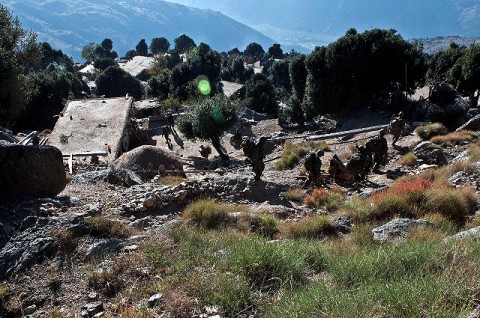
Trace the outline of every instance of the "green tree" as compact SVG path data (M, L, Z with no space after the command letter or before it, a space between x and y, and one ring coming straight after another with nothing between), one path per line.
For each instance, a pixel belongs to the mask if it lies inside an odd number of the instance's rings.
M248 44L244 52L244 55L257 58L260 58L265 52L263 48L260 44L253 42L249 44Z
M200 96L200 94L197 88L197 79L200 77L206 77L210 84L211 90L209 95L211 96L220 91L221 58L219 53L211 49L208 45L201 43L199 46L192 49L188 53L186 62L177 64L172 70L171 77L172 91L173 97L183 100L187 100L189 98L196 98Z
M175 51L178 53L184 53L195 47L196 47L196 45L193 39L184 34L183 33L182 35L175 39L174 38Z
M171 76L171 72L165 69L156 76L152 77L148 82L146 93L148 97L156 97L162 100L167 99L170 91L171 82L170 78Z
M148 54L148 45L146 43L145 39L141 39L139 43L136 45L136 49L137 55L143 56L147 56Z
M178 128L184 135L188 139L194 140L197 139L210 141L222 159L229 159L228 155L226 151L221 145L220 140L227 130L231 128L238 119L239 110L228 98L223 95L216 95L216 96L202 100L199 105L191 108L183 115L179 117L176 122Z
M168 52L170 46L170 42L164 37L159 37L161 38L153 38L150 45L150 50L153 54L164 53Z
M246 81L245 86L245 90L246 90L244 103L245 107L246 107L261 113L268 113L273 115L277 115L278 107L274 91L274 87L268 78L264 75L259 73L254 75L250 80Z
M66 55L60 50L53 49L49 43L44 42L39 45L41 45L42 57L40 67L42 69L46 69L49 65L53 63L57 64L59 68L65 71L73 72L73 67L74 63L72 59Z
M115 61L111 58L107 57L100 57L102 58L97 58L94 63L94 67L97 69L102 70L102 71L106 69L110 66L116 65Z
M81 52L81 56L87 63L91 63L95 58L96 57L95 50L96 46L95 43L91 42L89 42L82 48Z
M98 95L104 95L107 97L117 97L124 96L128 94L138 100L141 99L143 91L142 86L139 80L135 78L131 75L117 66L110 66L103 72L99 75L95 81L96 85L96 90Z
M130 60L134 58L133 57L137 56L137 54L136 50L130 50L126 52L125 57Z
M41 57L41 50L40 46L36 41L36 35L23 29L17 17L13 18L11 14L6 7L0 4L0 88L0 125L6 126L10 127L14 125L20 111L28 101L31 94L32 83L28 75L31 70L40 63Z
M105 38L101 43L101 47L106 51L110 52L113 48L113 41L111 39Z
M476 45L471 45L465 52L463 56L458 59L450 71L450 76L451 80L456 86L459 91L470 98L471 106L474 107L478 104L478 96L475 96L475 92L480 89L480 46Z
M254 74L253 68L250 67L246 68L244 63L244 59L241 57L233 57L235 58L230 58L226 64L222 69L221 78L227 81L231 81L243 84L247 80Z
M269 56L275 59L279 59L283 58L283 51L280 44L273 44L268 50L268 52Z
M393 30L386 30L375 29L359 34L351 31L326 47L316 48L306 60L308 75L303 108L307 117L329 112L342 112L370 104L381 103L388 103L392 92L404 87L405 79L405 66L407 66L408 90L412 90L418 82L422 82L425 70L424 57L420 46L406 41Z
M306 81L308 73L307 69L305 64L306 56L302 54L300 54L293 57L290 62L289 67L289 71L290 79L292 87L293 94L298 101L303 101L305 91Z
M289 62L284 60L279 60L274 62L272 66L269 70L269 78L275 87L284 90L288 94L290 94L292 90L292 87L290 79L289 66Z
M447 81L449 72L458 60L458 59L462 57L466 50L466 48L461 48L457 45L455 43L451 43L449 49L435 53L429 60L428 63L427 73L426 75L428 83L434 85L442 82Z

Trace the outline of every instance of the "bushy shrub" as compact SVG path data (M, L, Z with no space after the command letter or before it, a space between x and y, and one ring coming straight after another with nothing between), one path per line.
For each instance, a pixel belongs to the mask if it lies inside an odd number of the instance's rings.
M117 66L110 66L103 72L98 76L95 82L98 95L105 95L105 97L118 97L125 96L128 94L138 100L142 97L143 93L143 89L141 84L139 80L135 78L131 75Z
M325 216L316 215L314 216L308 216L301 219L295 222L289 222L285 224L285 234L287 237L296 239L301 238L319 238L326 235L330 235L335 233L335 229L333 223Z
M448 130L443 124L439 123L428 124L430 125L420 126L415 129L415 131L418 136L424 140L430 140L430 138L440 135L444 135L448 133Z
M114 238L125 238L131 236L131 230L125 224L120 221L108 218L104 216L93 216L85 219L85 225L89 228L92 235L101 237Z
M408 152L408 153L402 156L400 160L400 163L405 166L412 167L416 164L418 159L414 152Z
M314 189L313 192L306 196L304 200L304 204L309 207L318 208L322 207L328 210L335 210L342 206L345 199L345 195L340 188L333 188L329 190L321 188L317 189Z

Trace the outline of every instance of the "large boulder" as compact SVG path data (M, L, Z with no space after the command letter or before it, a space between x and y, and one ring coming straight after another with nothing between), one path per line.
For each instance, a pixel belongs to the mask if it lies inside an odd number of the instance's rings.
M67 181L61 152L57 148L50 146L28 146L10 143L5 141L0 141L0 197L37 196L54 196L58 194L65 188Z
M0 127L0 140L3 140L12 143L16 143L17 141L16 137L15 137L11 131L4 128Z
M373 239L374 241L383 243L386 242L392 242L401 241L408 237L410 231L415 228L420 227L430 227L434 225L430 222L425 220L419 220L404 218L395 219L383 225L372 230Z
M480 129L480 114L478 115L477 115L468 121L468 122L456 129L457 132L463 130L479 131Z
M179 172L183 172L183 163L162 149L154 146L144 145L125 153L113 162L113 169L117 170L122 168L130 170L136 173L143 178L152 178L164 169L169 170L178 170Z
M417 157L421 161L426 164L432 164L440 166L447 165L448 163L445 154L441 148L437 145L428 141L423 141L414 148L414 152Z

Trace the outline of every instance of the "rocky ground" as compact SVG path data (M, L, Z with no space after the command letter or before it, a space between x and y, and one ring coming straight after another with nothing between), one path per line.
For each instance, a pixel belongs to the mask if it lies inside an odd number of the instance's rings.
M202 142L191 142L177 135L170 151L161 136L154 136L153 140L156 145L172 153L184 162L186 172L201 168L218 169L214 172L187 173L187 180L171 187L154 181L129 187L116 185L92 178L74 178L58 197L3 202L0 206L0 279L7 283L9 288L9 312L4 314L12 316L51 317L53 312L61 313L67 317L92 317L104 311L108 317L122 301L97 292L88 283L88 273L94 265L100 271L104 265L103 254L133 255L140 242L152 239L157 241L177 218L186 204L200 197L212 197L225 202L240 203L275 214L279 219L294 219L316 212L309 208L286 200L283 195L289 188L302 187L305 179L302 163L292 170L277 171L274 167L283 150L283 143L270 143L264 173L260 182L254 182L252 169L244 163L243 152L228 144L229 134L222 140L231 158L231 164L226 166L219 163L215 151L208 161L200 157L197 149ZM369 175L366 181L352 185L332 180L325 180L325 187L341 186L349 195L365 195L390 185L395 177L405 174L413 174L433 166L429 164L421 165L412 168L400 165L399 161L403 154L413 149L421 140L414 134L408 134L399 141L397 148L389 147L389 163L378 173ZM126 238L105 238L91 233L84 221L87 217L100 215L120 221L132 231ZM257 137L281 133L286 137L302 137L314 131L282 130L275 119L261 118L244 127L242 133ZM326 140L331 149L323 159L325 167L333 154L346 157L354 144L374 136L377 131L354 136L348 140L339 138ZM346 129L389 123L387 114L378 114L374 117L366 115L343 123ZM470 173L459 173L451 181L458 186L468 185L480 191L479 168ZM449 164L464 153L468 144L443 149ZM145 268L132 268L138 278L148 274ZM74 234L74 243L64 237L67 229ZM136 284L134 282L125 282L127 290ZM387 138L390 146L391 135Z

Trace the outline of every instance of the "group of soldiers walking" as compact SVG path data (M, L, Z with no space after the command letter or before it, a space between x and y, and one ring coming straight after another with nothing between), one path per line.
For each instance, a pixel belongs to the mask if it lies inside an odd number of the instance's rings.
M388 145L385 136L386 130L382 129L377 136L368 140L364 146L356 146L357 151L349 160L345 166L339 157L335 153L330 162L328 172L331 177L351 182L364 180L371 170L378 172L381 166L383 166L387 163L388 151ZM323 151L313 152L308 154L305 160L304 165L308 178L305 186L312 184L318 185L321 181L321 157L324 155ZM405 127L405 123L403 119L403 113L401 112L397 115L392 116L389 126L389 131L393 134L392 143L393 147L401 136Z

